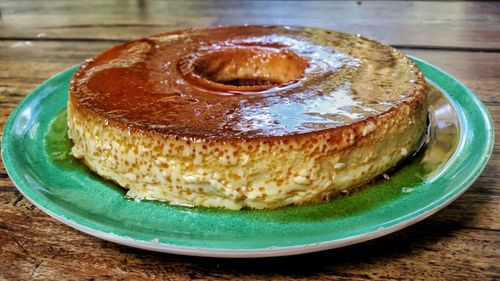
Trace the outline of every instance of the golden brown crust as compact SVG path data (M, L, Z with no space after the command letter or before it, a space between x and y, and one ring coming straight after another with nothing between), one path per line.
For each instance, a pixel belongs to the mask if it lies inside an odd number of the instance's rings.
M425 82L415 65L400 53L389 47L367 39L318 29L285 29L278 27L224 27L222 33L216 41L221 44L227 44L227 37L242 31L236 28L248 29L246 35L259 34L264 36L252 39L269 50L269 34L279 33L273 40L282 44L291 38L304 37L291 43L296 44L312 43L306 47L318 52L322 51L320 43L330 37L341 39L324 44L338 49L322 55L328 59L316 62L337 64L329 68L309 68L304 77L290 88L273 88L270 93L229 96L219 96L219 92L191 85L179 72L177 67L167 69L160 80L153 80L153 84L169 84L162 89L148 88L141 93L145 80L139 77L150 77L158 71L163 71L157 64L144 66L142 61L151 56L156 60L163 60L176 66L184 57L187 51L172 54L173 58L163 56L164 50L145 43L154 39L161 46L169 46L170 42L161 42L165 36L197 36L207 33L206 29L180 31L157 35L133 41L114 47L95 58L84 63L74 76L70 90L73 102L115 124L130 130L156 132L166 136L176 136L195 139L216 139L220 140L262 138L312 133L352 124L363 119L382 114L412 96L415 91L424 90ZM260 108L272 109L274 105L278 113L274 116L266 116L271 122L265 123L246 120L268 113ZM303 106L314 107L288 113L283 111L283 106ZM352 91L357 100L345 100L350 94L342 96L343 100L334 99L344 91ZM297 114L294 126L288 127L286 120L290 114ZM337 84L320 91L323 81L330 81ZM342 107L357 109L356 117L349 116L350 110L342 111ZM316 104L328 105L332 109L317 108ZM152 50L161 49L161 54L149 54ZM342 88L344 81L351 81L352 85ZM360 46L356 48L348 46L351 41ZM289 50L290 46L280 46L279 50ZM129 72L142 74L122 77ZM325 100L321 97L330 95L334 98ZM301 46L293 50L297 52L305 47ZM181 86L171 86L181 80ZM320 119L311 121L310 115ZM235 29L232 34L225 29ZM153 67L154 71L142 71ZM169 95L177 90L179 94ZM199 101L192 104L191 100ZM208 28L214 31L218 28Z

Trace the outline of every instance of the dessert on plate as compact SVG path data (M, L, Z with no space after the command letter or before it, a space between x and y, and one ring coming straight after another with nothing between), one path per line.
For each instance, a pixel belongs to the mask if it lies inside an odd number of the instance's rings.
M405 56L391 47L359 36L324 29L275 26L229 26L168 32L130 41L112 48L83 64L74 75L70 87L68 106L68 134L74 144L71 152L97 174L128 189L128 196L166 201L173 204L234 209L249 208L262 209L321 201L369 182L390 169L417 149L427 127L427 100L426 83L419 69Z

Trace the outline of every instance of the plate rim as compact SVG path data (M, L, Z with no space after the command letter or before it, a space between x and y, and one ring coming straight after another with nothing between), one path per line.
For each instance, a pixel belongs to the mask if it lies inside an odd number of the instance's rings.
M65 211L59 207L59 213L54 212L36 200L38 196L33 192L28 184L21 179L14 167L8 146L14 121L26 103L36 96L42 88L68 71L78 67L78 64L55 74L33 90L17 105L10 115L4 127L1 148L2 159L7 173L11 180L22 195L38 208L55 219L73 228L93 236L112 242L146 250L168 253L195 256L231 258L249 258L283 256L301 254L337 248L368 241L397 231L423 220L442 209L457 199L470 187L483 171L492 154L494 142L494 129L491 117L486 107L474 93L458 80L446 72L427 62L412 56L407 56L412 60L424 65L440 75L452 80L474 101L474 107L478 109L485 124L486 148L484 157L474 165L472 173L466 179L461 186L454 189L421 208L398 218L399 222L387 227L347 237L312 243L300 244L288 246L259 247L255 248L233 248L190 246L154 241L150 241L123 236L91 228L64 216ZM445 93L450 101L457 107L456 101ZM463 132L461 132L459 137L461 142ZM457 154L458 149L449 161ZM459 114L459 119L463 118Z

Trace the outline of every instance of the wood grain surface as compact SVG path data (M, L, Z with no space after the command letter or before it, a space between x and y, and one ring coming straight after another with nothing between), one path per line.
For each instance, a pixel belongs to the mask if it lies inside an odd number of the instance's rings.
M406 53L424 59L455 76L473 90L488 107L496 128L500 128L500 4L493 2L396 2L262 1L18 1L1 0L0 6L0 129L4 126L9 114L25 95L50 76L95 55L118 42L158 32L182 28L223 24L282 24L324 27L363 35L391 44ZM445 209L424 221L388 236L353 246L312 254L289 257L239 260L189 257L149 252L111 243L86 235L54 220L36 208L20 195L0 164L0 280L277 280L500 280L500 145L495 143L493 155L483 173L465 194Z

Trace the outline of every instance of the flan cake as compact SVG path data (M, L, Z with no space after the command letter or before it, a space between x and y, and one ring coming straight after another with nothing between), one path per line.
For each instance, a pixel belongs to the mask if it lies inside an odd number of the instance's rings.
M130 41L111 48L82 64L71 80L68 104L68 134L73 143L72 154L97 174L122 186L131 198L160 200L179 205L224 208L238 210L244 208L267 209L322 201L365 184L391 169L417 149L427 127L427 94L425 80L416 65L394 48L359 36L323 29L279 26L229 26L168 32Z

